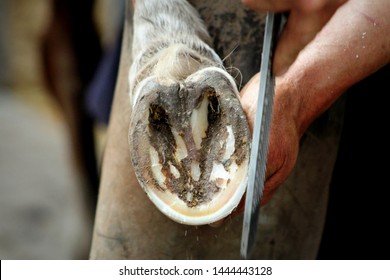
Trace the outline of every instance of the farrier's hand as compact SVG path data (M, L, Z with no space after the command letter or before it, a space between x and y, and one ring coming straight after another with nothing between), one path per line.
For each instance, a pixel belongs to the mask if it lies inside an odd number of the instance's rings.
M262 12L266 11L285 12L290 12L287 23L276 48L274 64L274 72L277 74L281 74L285 72L295 59L300 51L309 43L328 21L339 7L348 0L241 0L244 4L256 11Z
M270 199L275 191L289 175L293 168L297 158L299 146L299 140L300 136L299 127L296 122L296 105L292 104L288 94L282 91L288 88L282 85L282 78L276 80L276 83L273 112L271 125L267 163L266 172L266 179L263 196L262 204L267 203ZM254 122L257 107L257 103L259 84L259 73L248 82L241 92L241 103L246 113L251 131L253 132Z

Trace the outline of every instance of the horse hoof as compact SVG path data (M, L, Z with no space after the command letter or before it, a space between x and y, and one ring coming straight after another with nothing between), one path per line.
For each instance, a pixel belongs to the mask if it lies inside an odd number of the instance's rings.
M138 87L138 97L134 107L129 134L129 139L132 162L138 181L149 197L159 210L172 219L180 223L192 225L210 224L226 217L236 208L246 189L251 137L247 120L240 103L235 82L229 74L217 67L209 67L198 71L179 82L161 82L155 77L146 78Z

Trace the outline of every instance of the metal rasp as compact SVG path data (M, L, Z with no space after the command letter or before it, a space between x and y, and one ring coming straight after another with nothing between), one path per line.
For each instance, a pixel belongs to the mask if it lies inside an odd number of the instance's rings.
M253 131L252 144L248 176L248 184L246 192L245 206L243 226L241 240L241 249L240 253L242 258L246 259L250 258L251 253L255 240L260 211L260 204L264 187L269 138L274 92L274 86L275 80L272 71L272 62L273 58L274 44L281 30L281 14L276 14L268 12L266 18L265 30L260 71L260 85L254 126Z

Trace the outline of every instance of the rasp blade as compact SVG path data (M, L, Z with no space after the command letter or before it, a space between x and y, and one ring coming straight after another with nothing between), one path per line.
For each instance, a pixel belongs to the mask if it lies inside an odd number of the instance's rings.
M241 257L245 259L250 258L252 249L255 241L260 210L260 204L264 187L269 138L274 92L274 77L272 73L273 42L276 35L274 30L277 24L274 13L268 12L267 14L266 21L260 73L260 82L259 93L252 140L252 144L249 169L248 174L248 185L246 193L244 217L241 241Z

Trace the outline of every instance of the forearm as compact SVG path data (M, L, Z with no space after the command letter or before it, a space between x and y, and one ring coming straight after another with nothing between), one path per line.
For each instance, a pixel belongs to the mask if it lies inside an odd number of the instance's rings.
M297 59L283 76L277 79L278 91L282 98L286 100L286 106L293 106L294 113L300 134L302 134L314 119L327 109L347 88L390 62L390 39L389 35L390 25L388 18L390 11L390 2L386 0L369 1L363 0L350 0L340 8L328 23L309 45L301 51Z

